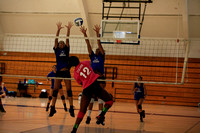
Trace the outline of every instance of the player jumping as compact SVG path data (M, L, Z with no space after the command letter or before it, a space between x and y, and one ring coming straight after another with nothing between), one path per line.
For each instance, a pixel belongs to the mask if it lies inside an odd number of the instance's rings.
M105 103L104 107L101 113L96 117L97 121L97 122L95 123L104 125L105 114L112 105L113 104L113 100L111 96L107 91L102 88L97 80L97 79L99 76L97 73L96 75L90 65L90 61L87 61L79 62L79 59L75 56L71 56L73 57L70 57L69 61L71 65L71 66L75 66L74 75L74 77L77 82L78 83L82 85L83 89L81 101L80 105L80 109L76 120L75 124L71 133L76 133L77 130L87 110L87 108L90 102L91 98L96 96L97 97L102 99Z

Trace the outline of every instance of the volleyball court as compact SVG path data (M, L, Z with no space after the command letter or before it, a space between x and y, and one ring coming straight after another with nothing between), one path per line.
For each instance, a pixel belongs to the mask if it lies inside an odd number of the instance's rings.
M194 93L188 93L187 98L178 93L189 85L184 86L185 78L188 80L187 71L194 72L194 69L188 69L188 64L189 41L182 38L146 38L141 36L142 29L141 20L143 24L142 18L139 20L114 20L104 19L101 23L101 37L91 37L85 38L81 36L70 35L70 37L66 37L64 34L57 37L59 41L69 39L70 49L70 56L77 56L81 61L90 60L86 46L85 39L89 39L91 43L93 51L98 47L96 41L100 39L101 43L105 52L105 61L104 72L105 80L98 81L106 81L106 85L105 89L113 96L114 102L113 107L108 111L105 121L105 126L97 125L95 117L98 115L98 103L96 100L94 106L90 124L86 124L86 115L79 127L78 132L87 133L99 133L143 132L196 132L199 128L199 114L192 106L196 106L198 100ZM17 91L17 96L19 96L20 90L16 90L16 86L21 82L27 86L27 92L32 98L8 97L2 100L7 112L0 114L2 125L1 132L21 132L25 133L44 132L52 133L57 132L71 132L76 118L70 117L69 113L63 110L61 99L58 99L56 107L57 111L53 117L49 117L49 112L45 111L47 99L39 98L42 92L48 92L51 87L47 80L47 74L52 71L52 66L56 65L56 58L53 49L56 35L14 34L3 34L0 41L2 45L0 53L1 67L1 75L6 86L11 91ZM134 101L134 96L131 92L135 82L145 84L147 90L147 94L142 108L146 110L146 118L141 123ZM82 91L82 87L76 83L73 77L64 79L71 80L75 114L76 117L80 108L80 104L78 100L79 95ZM66 86L62 83L65 96L67 98ZM75 68L71 68L70 72L72 76ZM137 80L138 76L142 76L142 81ZM183 106L169 106L171 105L185 105ZM6 125L9 125L13 128L7 128ZM69 103L67 102L67 108L69 108ZM190 102L191 97L195 98ZM73 26L72 28L81 28ZM52 80L57 78L48 78Z

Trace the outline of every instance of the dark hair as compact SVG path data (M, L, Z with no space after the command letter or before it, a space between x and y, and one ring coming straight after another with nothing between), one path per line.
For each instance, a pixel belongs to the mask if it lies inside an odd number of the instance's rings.
M137 76L142 80L143 80L143 77L141 76Z
M64 41L63 42L62 40L58 42L58 48L60 48L59 45L62 41L64 44L65 45L66 45Z
M79 58L75 56L70 56L68 62L69 60L69 63L70 67L75 66L77 66L79 63Z

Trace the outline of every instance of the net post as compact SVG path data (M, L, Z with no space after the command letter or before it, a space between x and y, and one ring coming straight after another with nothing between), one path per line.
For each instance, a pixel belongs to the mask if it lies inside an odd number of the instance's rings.
M177 52L176 66L176 84L178 81L177 82L178 78L178 69L179 55L179 39L177 39L177 44L176 42L177 45L176 46L177 50L176 48Z
M183 69L182 73L181 84L184 84L184 81L186 68L188 61L189 49L190 43L187 39L186 41L186 45L187 43L185 56L184 60Z

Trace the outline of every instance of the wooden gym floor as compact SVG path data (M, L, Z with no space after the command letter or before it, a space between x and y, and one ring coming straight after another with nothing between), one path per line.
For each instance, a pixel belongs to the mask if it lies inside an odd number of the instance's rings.
M139 120L139 116L136 112L135 103L124 103L116 102L106 115L105 126L100 125L96 125L96 121L94 117L98 115L98 105L96 102L94 106L94 110L92 113L92 119L90 125L85 124L86 116L84 118L78 129L78 133L138 133L142 132L147 133L185 133L183 132L192 133L200 133L200 108L194 107L174 106L160 105L144 104L142 108L146 110L146 117L142 124ZM69 113L64 111L61 100L57 100L57 113L53 117L49 118L48 114L45 110L47 99L33 98L18 98L8 97L3 99L2 100L6 113L0 113L0 133L70 133L74 125L75 119L70 116ZM75 114L77 115L79 107L78 101L74 99L74 106L76 107ZM68 101L67 103L68 107L69 107Z

